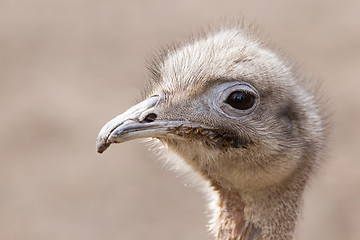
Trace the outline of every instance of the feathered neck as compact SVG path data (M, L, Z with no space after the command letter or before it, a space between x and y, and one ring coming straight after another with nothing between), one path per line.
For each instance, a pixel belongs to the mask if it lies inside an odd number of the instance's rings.
M219 193L220 195L218 206L220 211L214 227L216 228L215 231L217 235L217 240L261 240L261 230L252 223L249 223L245 218L244 213L245 203L238 194L230 191L221 190Z
M300 205L302 200L301 196L303 191L305 182L300 183L289 180L281 187L272 189L261 195L242 194L228 189L222 188L218 183L212 183L211 185L214 191L218 194L217 211L218 213L213 222L212 230L216 235L218 240L292 240L294 234L297 217Z
M262 240L261 235L261 229L257 227L252 223L249 223L245 218L244 211L245 203L239 194L230 190L225 190L215 183L211 183L213 188L219 195L218 202L218 215L213 225L213 231L217 236L217 240Z

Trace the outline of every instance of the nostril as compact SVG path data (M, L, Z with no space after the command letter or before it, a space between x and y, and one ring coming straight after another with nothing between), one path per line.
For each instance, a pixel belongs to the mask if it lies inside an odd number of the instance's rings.
M143 123L148 123L152 122L156 120L157 116L155 113L150 113L140 122Z

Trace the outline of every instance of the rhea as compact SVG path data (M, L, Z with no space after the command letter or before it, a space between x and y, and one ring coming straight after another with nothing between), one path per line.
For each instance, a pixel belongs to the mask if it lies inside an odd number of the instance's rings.
M216 198L216 202L213 206L212 232L218 240L289 240L293 238L303 192L310 176L321 158L325 145L326 126L315 92L295 72L291 64L284 60L282 56L266 46L251 32L239 26L232 26L210 32L195 40L188 41L179 46L168 49L151 67L151 84L147 91L145 100L132 107L106 124L100 131L97 141L97 149L100 154L113 143L119 143L138 138L151 138L176 157L173 162L182 161L196 174L208 183L209 189Z

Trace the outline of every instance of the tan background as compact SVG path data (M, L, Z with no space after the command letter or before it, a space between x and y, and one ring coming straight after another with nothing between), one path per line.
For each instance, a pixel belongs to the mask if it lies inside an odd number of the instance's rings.
M253 19L292 57L321 79L328 95L332 100L331 107L334 112L334 131L329 158L307 191L298 234L298 240L313 239L321 240L360 239L360 81L360 4L359 0L345 1L280 0L272 1L211 1L201 0L169 1L163 0L149 1L31 0L0 0L0 153L0 240L35 240L64 239L78 240L119 239L193 240L212 239L206 232L205 198L194 188L184 186L185 182L161 167L161 162L155 161L144 145L136 141L114 146L102 155L97 154L94 147L97 134L104 123L134 103L146 74L144 58L150 50L163 43L168 43L212 21L228 16L238 16L242 14L249 19Z

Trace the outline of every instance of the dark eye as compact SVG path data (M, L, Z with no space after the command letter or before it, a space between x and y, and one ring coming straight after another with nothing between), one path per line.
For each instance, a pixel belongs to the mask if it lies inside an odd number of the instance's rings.
M225 102L234 108L240 110L246 110L251 108L255 103L255 96L250 93L246 91L234 91L228 96Z

